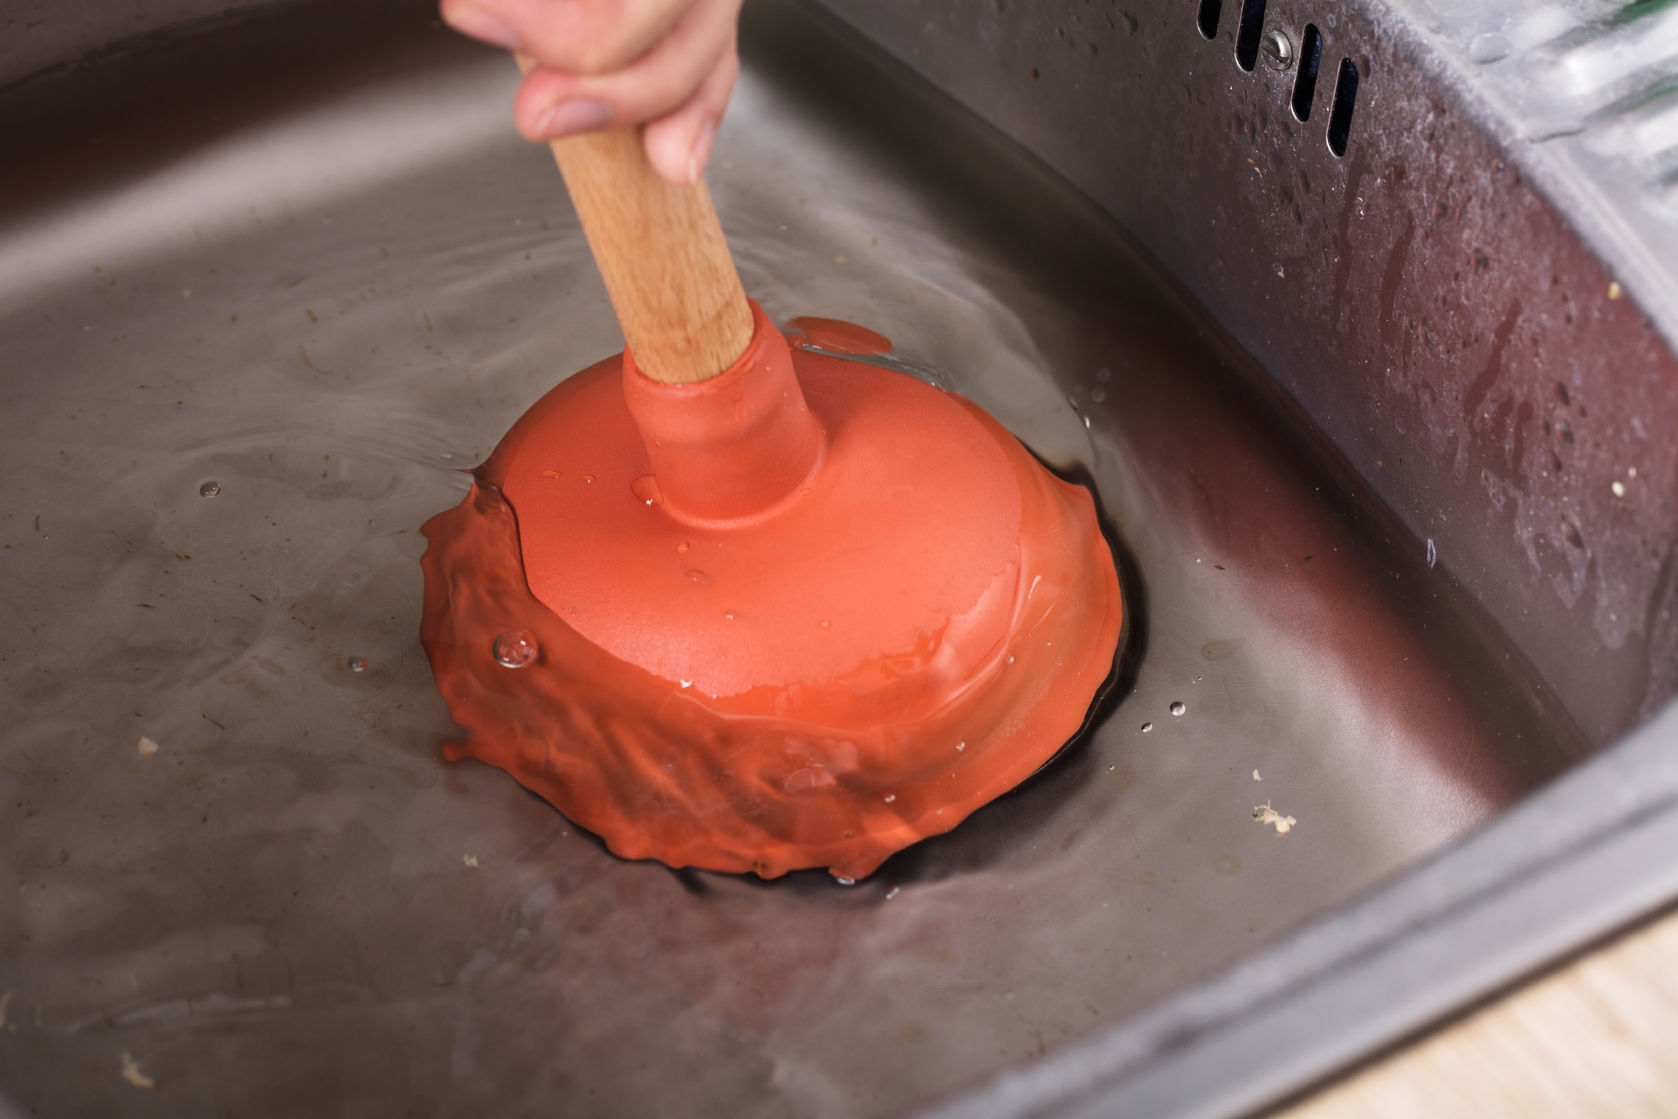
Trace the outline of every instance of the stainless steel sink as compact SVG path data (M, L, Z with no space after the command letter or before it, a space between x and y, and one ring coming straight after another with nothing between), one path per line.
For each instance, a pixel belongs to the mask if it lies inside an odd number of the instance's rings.
M498 771L439 760L451 727L418 647L420 522L460 499L471 467L545 387L622 345L551 162L510 130L511 63L442 31L424 4L181 5L153 32L111 46L73 15L0 6L24 31L0 103L14 161L0 185L0 711L1 842L11 899L0 911L0 1089L22 1114L1009 1114L1230 1114L1275 1099L1677 893L1678 741L1674 626L1678 386L1656 270L1617 269L1615 241L1497 126L1484 91L1451 79L1414 14L1339 4L1322 24L1321 104L1306 124L1289 115L1308 12L1273 4L1253 73L1232 58L1241 20L1232 0L1210 40L1179 3L1109 7L753 1L744 26L746 69L708 177L748 288L774 316L848 317L891 336L901 367L975 398L1054 465L1091 480L1119 540L1133 628L1117 688L1091 732L1024 788L848 890L813 872L767 883L620 861ZM1339 155L1324 140L1341 56L1361 75Z

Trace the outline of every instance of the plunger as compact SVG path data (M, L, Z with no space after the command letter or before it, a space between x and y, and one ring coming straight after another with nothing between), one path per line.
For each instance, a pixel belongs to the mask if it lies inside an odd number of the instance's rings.
M497 765L627 858L773 877L808 866L858 880L903 847L950 828L1033 773L1078 731L1113 665L1122 620L1119 581L1089 493L1052 475L976 404L897 371L791 345L743 291L704 184L675 187L653 173L634 129L562 139L552 146L627 342L625 351L562 381L514 425L481 468L464 503L426 524L424 640L440 690L466 736L444 752Z

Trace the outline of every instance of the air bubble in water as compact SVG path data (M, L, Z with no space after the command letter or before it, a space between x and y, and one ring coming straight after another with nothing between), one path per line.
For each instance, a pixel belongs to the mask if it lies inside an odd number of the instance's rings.
M204 498L212 498L218 495L222 491L219 483L214 480L207 480L201 484L198 490L199 495Z
M534 636L525 630L513 630L502 633L495 639L492 649L494 656L498 663L507 668L516 669L524 667L535 661L539 653L539 647Z
M364 672L368 666L368 659L362 656L350 656L347 661L347 666L350 671L357 673Z
M1182 716L1186 711L1186 704L1181 701L1173 701L1169 706L1170 713L1174 716Z

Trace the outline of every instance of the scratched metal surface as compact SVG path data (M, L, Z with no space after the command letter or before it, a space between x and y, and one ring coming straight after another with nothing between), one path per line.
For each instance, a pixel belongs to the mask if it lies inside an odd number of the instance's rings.
M508 128L509 64L434 31L422 12L323 58L308 36L224 35L169 49L168 75L210 74L190 95L37 147L0 217L0 787L1 1090L28 1114L892 1114L929 1103L1180 991L1462 835L1586 750L1511 648L1234 347L1083 198L933 94L855 61L815 23L761 16L710 179L749 290L774 314L850 317L892 336L902 358L984 403L1051 461L1088 471L1121 540L1133 625L1122 689L1094 732L1033 783L849 890L811 873L769 884L619 861L497 771L438 760L450 727L417 644L419 523L461 497L468 467L549 383L621 344L550 162ZM0 113L62 102L72 122L87 82L33 88ZM1265 801L1299 822L1284 836L1252 818Z

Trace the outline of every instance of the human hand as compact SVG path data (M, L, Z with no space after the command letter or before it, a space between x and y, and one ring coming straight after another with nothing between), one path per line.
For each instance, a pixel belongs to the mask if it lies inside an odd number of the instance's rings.
M680 184L697 181L704 167L738 73L737 20L742 0L440 0L443 20L464 34L526 55L537 64L525 77L514 99L514 120L521 133L533 141L548 140L601 128L645 124L643 142L649 162L664 179Z

